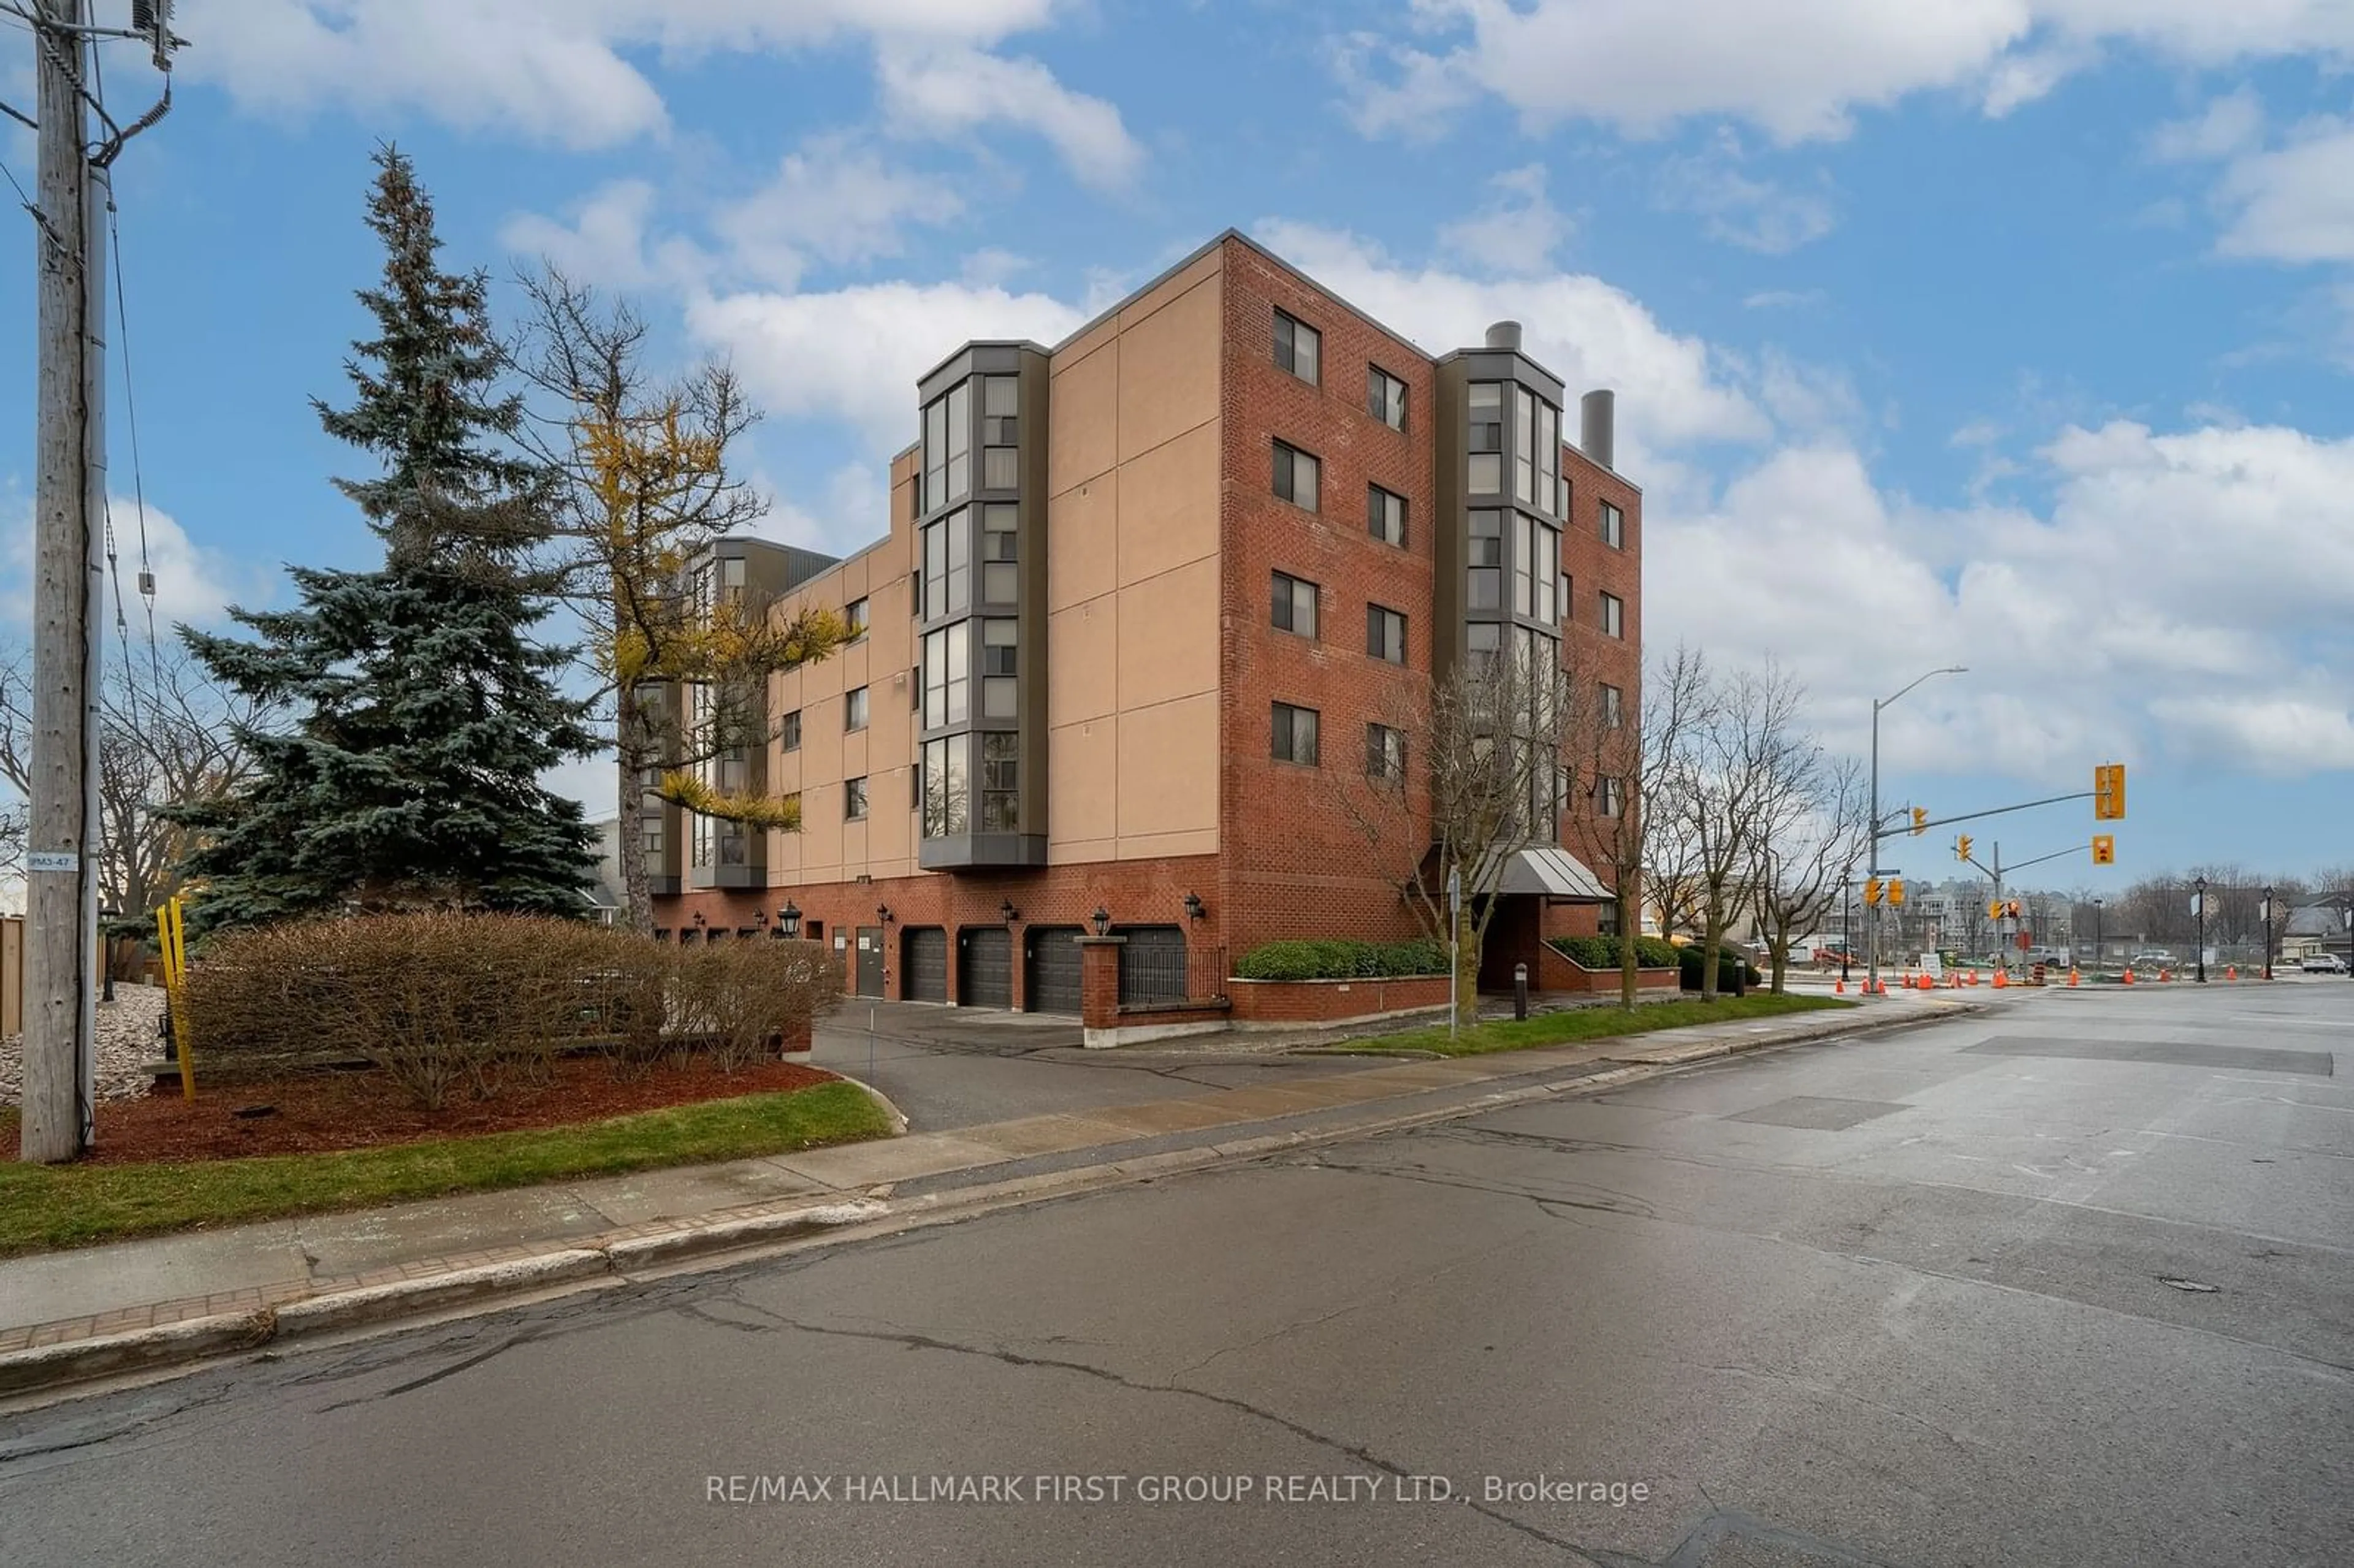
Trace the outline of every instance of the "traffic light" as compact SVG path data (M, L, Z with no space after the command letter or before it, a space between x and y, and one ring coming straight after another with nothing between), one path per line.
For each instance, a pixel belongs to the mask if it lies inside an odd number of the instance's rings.
M2009 900L2007 906L2007 913L2009 917L2014 920L2022 918L2021 905L2019 900Z
M2094 771L2095 818L2104 821L2122 820L2126 817L2125 768L2122 764L2097 765Z
M1891 906L1901 906L1904 901L1904 884L1902 878L1894 878L1888 882L1886 892L1887 904Z
M1969 862L1974 840L1968 835L1962 835L1957 837L1956 848L1956 859L1962 862Z
M2107 865L2115 863L2115 835L2098 834L2092 838L2092 860L2094 864Z
M1877 878L1866 880L1863 888L1863 900L1867 906L1876 906L1881 903L1882 893L1882 883Z
M1927 809L1915 807L1911 809L1913 824L1911 832L1915 837L1925 832L1929 814Z

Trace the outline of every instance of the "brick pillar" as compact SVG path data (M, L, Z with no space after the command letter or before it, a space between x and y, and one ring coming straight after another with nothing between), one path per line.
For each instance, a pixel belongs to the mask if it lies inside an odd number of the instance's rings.
M1082 966L1082 1024L1088 1030L1117 1028L1119 1011L1119 957L1128 939L1122 936L1078 938Z

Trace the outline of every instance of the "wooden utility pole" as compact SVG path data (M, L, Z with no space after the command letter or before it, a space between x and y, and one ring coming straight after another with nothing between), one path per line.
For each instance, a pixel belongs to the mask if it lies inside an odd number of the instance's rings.
M91 45L83 32L83 0L35 0L33 29L37 76L38 200L37 403L32 762L28 804L21 1153L27 1161L72 1159L90 1145L95 1085L95 900L99 847L95 842L97 595L105 490L103 471L101 234L87 146L84 87Z

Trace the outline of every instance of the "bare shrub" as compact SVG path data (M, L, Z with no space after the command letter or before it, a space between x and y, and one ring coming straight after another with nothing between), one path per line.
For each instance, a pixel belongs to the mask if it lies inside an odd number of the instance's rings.
M786 1035L795 1034L840 1005L840 972L812 943L737 943L678 950L678 1010L681 1032L700 1039L710 1060L726 1074L780 1054Z

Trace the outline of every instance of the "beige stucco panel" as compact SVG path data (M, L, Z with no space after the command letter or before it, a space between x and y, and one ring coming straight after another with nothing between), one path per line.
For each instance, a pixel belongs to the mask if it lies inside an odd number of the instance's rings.
M1108 844L1116 830L1119 721L1115 717L1104 717L1050 729L1048 770L1050 844L1102 841Z
M1187 267L1124 307L1117 319L1120 331L1127 332L1172 302L1188 294L1198 285L1222 272L1225 255L1225 245L1212 247Z
M1123 588L1181 566L1215 556L1219 546L1221 421L1214 418L1122 464L1116 473L1118 579Z
M1119 344L1118 455L1124 462L1215 418L1219 411L1222 326L1220 279L1211 277L1122 332ZM1058 384L1056 397L1059 409L1062 394Z
M1212 556L1122 589L1118 599L1118 708L1130 712L1217 690L1219 679L1220 576L1218 559Z
M1219 760L1218 699L1214 690L1145 709L1130 709L1120 715L1118 750L1119 829L1124 843L1129 835L1205 832L1214 835L1217 820Z
M1123 344L1115 339L1082 357L1055 361L1050 389L1048 475L1050 495L1059 494L1073 485L1104 472L1118 461L1118 396Z
M1119 602L1109 595L1052 615L1048 630L1048 724L1052 727L1110 715L1119 708Z
M1047 508L1048 609L1050 613L1110 593L1117 587L1119 487L1116 476L1103 473L1052 499Z
M1215 853L1218 848L1218 832L1214 828L1180 832L1156 833L1130 837L1125 836L1117 841L1117 851L1110 858L1131 860L1167 858Z

